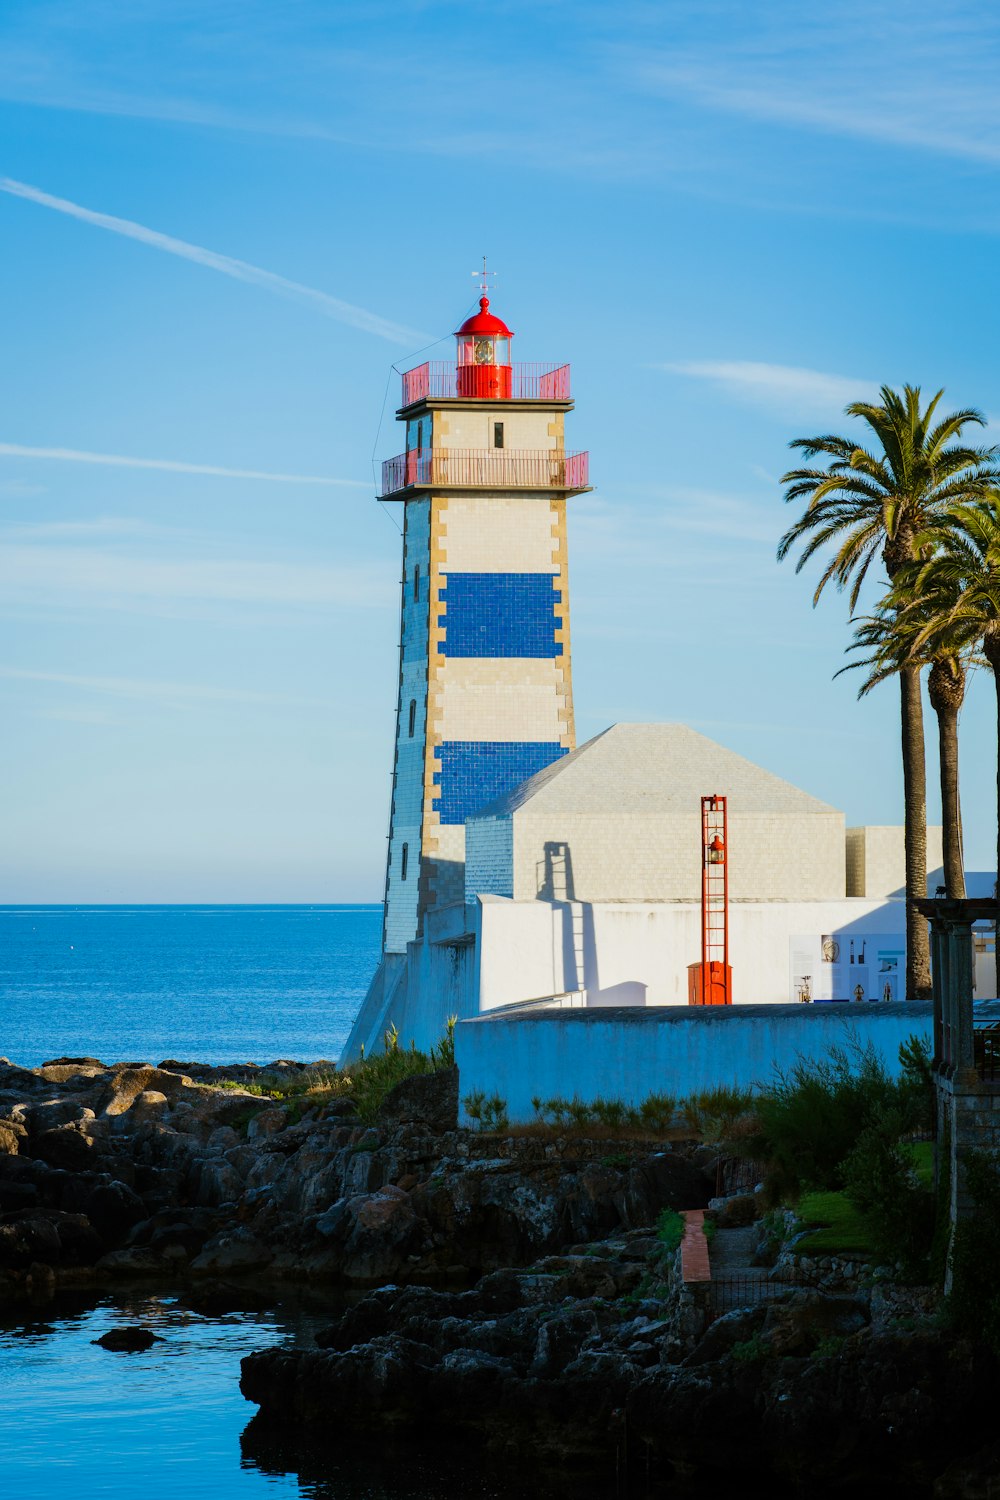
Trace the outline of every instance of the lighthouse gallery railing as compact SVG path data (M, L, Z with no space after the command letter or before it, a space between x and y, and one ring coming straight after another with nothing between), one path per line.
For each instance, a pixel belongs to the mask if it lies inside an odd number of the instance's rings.
M511 395L508 399L570 401L570 366L566 364L559 366L534 363L519 363L512 366ZM438 362L426 362L411 370L402 372L402 407L427 398L445 399L458 397L458 369L454 363Z
M568 454L547 450L506 450L425 449L411 451L383 461L381 495L385 497L414 486L474 488L585 489L589 481L589 456L587 452Z

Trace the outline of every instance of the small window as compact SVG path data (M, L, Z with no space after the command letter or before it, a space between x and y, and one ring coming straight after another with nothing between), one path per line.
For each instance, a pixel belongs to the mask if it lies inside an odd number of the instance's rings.
M494 447L501 450L504 446L504 426L503 422L494 422Z
M408 725L408 734L411 739L414 735L416 715L416 700L410 700L409 706Z
M413 600L419 602L420 596L420 566L416 565L413 572Z
M408 863L408 844L403 842L401 853L401 872L400 877L401 881L405 881L407 877Z

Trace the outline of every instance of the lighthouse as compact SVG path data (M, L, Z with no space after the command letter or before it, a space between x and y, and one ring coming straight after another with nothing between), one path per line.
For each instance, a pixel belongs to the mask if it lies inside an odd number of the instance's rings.
M574 748L566 529L566 499L588 489L588 454L566 450L565 417L572 409L569 366L512 363L512 330L492 311L484 288L477 312L457 329L454 361L425 363L403 373L399 420L405 432L405 450L382 464L381 500L401 504L403 537L398 694L382 953L390 960L422 935L427 911L464 900L465 820Z

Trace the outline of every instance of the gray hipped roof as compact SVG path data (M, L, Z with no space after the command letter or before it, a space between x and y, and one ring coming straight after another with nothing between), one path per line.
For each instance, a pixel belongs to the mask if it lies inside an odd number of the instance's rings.
M718 794L730 797L738 813L830 814L838 810L682 724L623 724L613 725L570 754L559 759L505 795L479 810L475 817L503 816L524 808L527 813L656 814L689 814L697 809L701 795Z

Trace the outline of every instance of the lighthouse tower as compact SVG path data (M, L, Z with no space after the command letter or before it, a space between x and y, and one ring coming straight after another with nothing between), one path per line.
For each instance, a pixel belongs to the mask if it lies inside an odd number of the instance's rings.
M404 373L398 420L405 425L405 451L383 464L381 499L403 506L403 551L399 687L382 950L389 960L421 936L427 910L464 899L465 819L574 748L566 538L566 498L588 489L587 453L566 453L564 422L571 408L569 366L511 364L511 331L482 296L477 312L457 330L455 363L426 363Z

